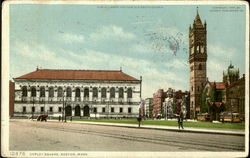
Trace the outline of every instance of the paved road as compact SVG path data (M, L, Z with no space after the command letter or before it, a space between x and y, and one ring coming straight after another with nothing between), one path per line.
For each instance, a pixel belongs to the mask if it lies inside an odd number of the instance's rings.
M50 122L39 122L27 120L10 120L10 150L29 150L58 151L136 151L208 151L244 151L244 144L245 136L220 135L178 132L167 131L146 129L130 128L93 125L85 124Z

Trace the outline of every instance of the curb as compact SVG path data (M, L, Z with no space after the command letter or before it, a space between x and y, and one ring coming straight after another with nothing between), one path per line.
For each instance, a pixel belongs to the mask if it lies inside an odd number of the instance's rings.
M72 122L68 121L68 123L88 124L92 125L109 126L118 127L131 128L144 129L159 130L168 131L179 132L192 133L209 134L229 135L240 136L245 136L245 132L240 132L234 131L236 132L230 131L214 131L216 130L210 131L205 131L202 129L194 130L186 129L182 130L171 128L173 129L169 128L159 127L149 127L141 125L141 127L136 126L138 125L131 124L130 126L125 124L112 124L91 122L82 122L74 121ZM48 122L55 122L57 121L48 120Z

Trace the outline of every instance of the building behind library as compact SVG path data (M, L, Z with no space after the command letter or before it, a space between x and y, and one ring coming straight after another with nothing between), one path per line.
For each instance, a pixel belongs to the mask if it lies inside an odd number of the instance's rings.
M110 118L131 118L138 117L138 111L141 98L141 78L140 80L128 75L120 70L119 71L99 70L64 70L42 69L37 69L34 71L16 78L14 78L15 86L14 116L22 116L29 117L44 114L55 117L63 116L65 114L66 116L83 117Z

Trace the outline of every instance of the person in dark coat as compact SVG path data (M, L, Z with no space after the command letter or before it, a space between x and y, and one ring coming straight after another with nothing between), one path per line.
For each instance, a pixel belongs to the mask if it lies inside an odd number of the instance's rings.
M181 112L178 118L178 126L180 130L180 126L183 130L184 129L183 126L183 113Z

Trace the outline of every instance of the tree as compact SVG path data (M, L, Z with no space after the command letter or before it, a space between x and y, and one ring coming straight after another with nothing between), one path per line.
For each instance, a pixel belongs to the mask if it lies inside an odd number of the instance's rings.
M202 113L208 112L208 106L207 99L209 96L204 92L203 91L201 98L201 102L202 100L201 105L201 110L200 108L201 112Z
M209 96L211 102L215 102L216 100L216 90L215 85L213 85L210 90L209 95Z

